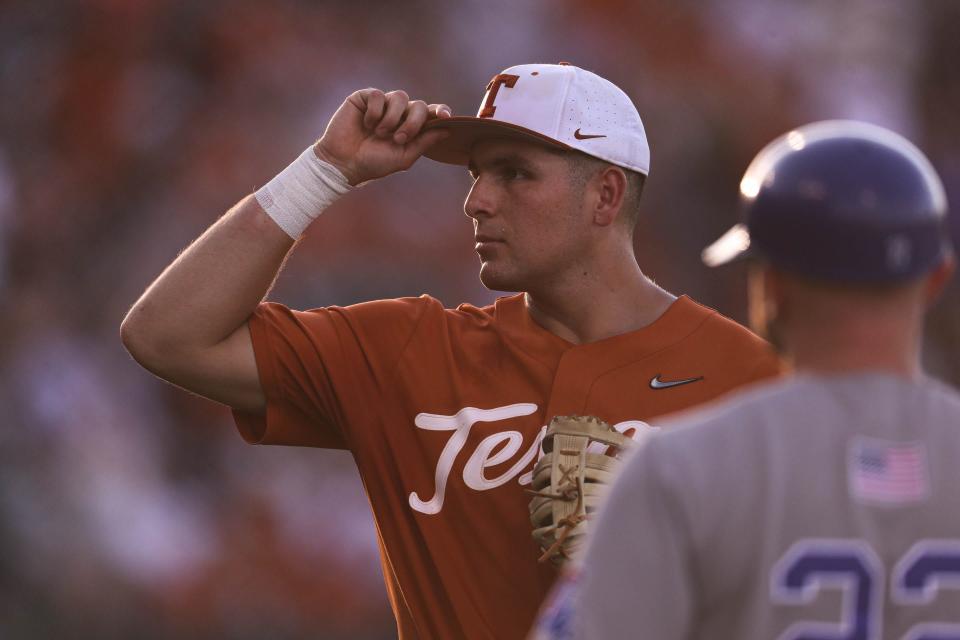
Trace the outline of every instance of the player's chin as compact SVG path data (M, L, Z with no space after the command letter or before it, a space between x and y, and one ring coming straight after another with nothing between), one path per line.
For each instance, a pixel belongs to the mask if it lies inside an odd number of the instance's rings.
M495 291L510 292L521 291L525 290L521 279L515 274L504 268L504 265L496 263L492 261L482 261L479 275L482 284L488 289Z

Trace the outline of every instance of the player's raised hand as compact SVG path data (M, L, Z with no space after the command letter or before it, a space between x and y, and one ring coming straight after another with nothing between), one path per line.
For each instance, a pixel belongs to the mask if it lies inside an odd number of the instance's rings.
M407 169L422 155L427 148L447 135L441 131L421 132L423 125L431 119L451 117L451 109L443 104L429 104L419 100L410 100L406 92L400 90L387 92L372 88L356 91L347 98L331 119L323 135L314 147L318 156L337 167L352 185Z

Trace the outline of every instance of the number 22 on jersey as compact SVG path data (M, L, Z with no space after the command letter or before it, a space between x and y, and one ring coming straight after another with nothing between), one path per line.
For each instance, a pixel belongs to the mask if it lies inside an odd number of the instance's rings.
M813 602L822 589L837 589L843 591L843 614L840 623L796 622L779 635L778 640L879 640L881 636L884 606L922 606L932 602L941 588L960 589L960 540L925 539L915 543L896 564L891 575L891 605L885 605L884 593L885 573L883 563L866 541L855 539L805 539L794 543L770 571L770 594L774 603L790 605L801 605ZM960 640L960 624L933 621L913 626L900 640Z

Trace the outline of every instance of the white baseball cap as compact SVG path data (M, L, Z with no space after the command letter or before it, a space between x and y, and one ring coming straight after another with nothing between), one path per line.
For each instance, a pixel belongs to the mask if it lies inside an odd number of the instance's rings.
M567 63L554 64L530 64L513 66L498 74L490 81L476 117L458 116L430 121L423 130L447 129L451 135L427 149L426 157L445 163L467 165L472 146L481 139L500 137L520 138L568 150L575 150L644 175L649 174L650 152L642 121L630 98L614 84L593 73Z

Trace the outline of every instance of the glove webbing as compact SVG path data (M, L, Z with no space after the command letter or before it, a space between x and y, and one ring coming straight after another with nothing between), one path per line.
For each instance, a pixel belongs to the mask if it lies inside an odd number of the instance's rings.
M543 445L545 454L535 466L531 494L535 496L530 503L531 519L534 526L534 538L541 542L542 554L539 561L552 560L556 563L572 556L586 533L586 522L601 499L619 464L619 459L610 454L632 445L631 439L614 430L606 423L594 417L561 416L552 419ZM592 453L587 450L592 443L607 445L607 453Z
M553 509L560 516L556 523L559 533L552 545L543 552L537 561L542 563L559 555L565 558L570 558L563 545L570 534L579 524L587 519L583 504L583 498L584 494L582 476L580 469L584 466L585 449L567 449L561 448L559 452L561 456L578 458L577 463L571 467L558 462L556 469L560 474L556 482L551 481L551 485L558 488L556 492L527 490L527 493L552 500L560 500L568 503L576 501L574 507L562 506ZM568 438L572 436L560 436Z

